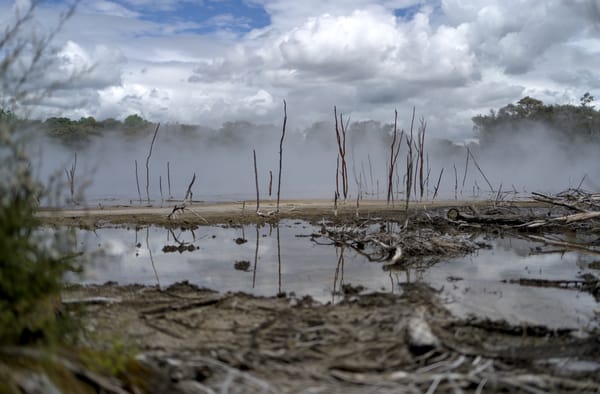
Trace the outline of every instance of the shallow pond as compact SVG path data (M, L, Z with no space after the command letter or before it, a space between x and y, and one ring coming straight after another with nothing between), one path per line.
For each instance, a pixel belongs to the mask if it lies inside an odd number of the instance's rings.
M193 231L169 230L161 227L123 228L102 228L94 231L78 230L78 240L87 258L85 276L71 279L83 283L103 283L111 281L121 284L141 284L167 286L173 283L186 280L199 286L221 291L240 291L258 295L272 296L282 292L299 297L309 295L322 302L335 302L342 298L340 290L344 284L364 287L368 291L401 293L405 283L422 281L439 290L443 300L454 313L461 315L473 314L494 319L505 319L512 323L540 324L552 327L596 328L599 305L590 294L574 289L525 286L509 282L521 279L580 280L583 273L599 274L592 267L600 257L579 252L554 252L540 249L541 244L514 238L490 238L485 240L491 247L460 258L446 259L426 269L389 270L380 263L371 262L351 249L311 242L310 235L321 229L303 221L282 221L279 227L249 225L244 227L202 226Z

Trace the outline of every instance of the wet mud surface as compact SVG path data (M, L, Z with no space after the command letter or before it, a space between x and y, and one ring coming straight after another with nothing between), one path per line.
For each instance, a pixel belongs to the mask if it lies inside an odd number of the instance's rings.
M600 233L598 219L565 223L553 221L539 225L541 219L569 214L558 209L528 203L506 207L466 206L460 208L466 218L481 214L485 221L448 219L448 207L432 206L411 211L409 228L400 231L405 219L402 210L377 209L376 205L358 214L349 208L335 216L327 206L291 210L287 204L279 218L304 218L317 227L310 241L346 249L375 263L392 276L414 267L422 279L392 282L395 292L383 292L347 282L333 286L339 297L334 303L289 293L266 297L237 292L216 292L185 281L167 285L118 285L114 283L69 286L62 297L66 305L84 305L87 328L102 337L119 337L136 346L141 361L151 366L162 377L154 392L350 392L600 392L600 342L597 307L586 324L560 324L555 326L456 313L449 306L445 289L427 284L428 269L439 263L475 253L485 253L489 239L511 238L538 242L527 255L566 254L579 249L591 258L575 261L586 274L573 277L539 277L531 273L537 260L530 260L523 274L513 274L500 285L574 292L576 298L586 296L598 303L597 245ZM178 218L177 225L202 225L197 221L234 224L257 223L267 225L274 219L247 212L197 212ZM99 226L138 224L139 216L111 218L101 215L67 219L66 223ZM467 294L470 286L463 285L468 267L459 277L444 273L445 286L457 289L456 294ZM251 258L232 261L231 270L247 274L255 264ZM392 245L401 246L405 254L394 262ZM53 219L43 219L48 225L66 224L56 214ZM229 240L238 246L252 243L242 236ZM502 299L501 291L484 284L494 297ZM166 213L153 212L143 219L150 222ZM197 253L189 250L177 250L164 253ZM511 222L493 219L509 216ZM490 262L502 265L501 257ZM360 229L369 220L369 230Z
M65 300L91 300L87 308L88 328L99 334L119 335L134 343L141 352L139 358L162 373L165 392L413 392L498 391L519 392L554 391L593 392L599 389L600 343L597 333L572 330L551 330L541 326L515 326L502 322L478 319L459 319L452 316L443 306L432 289L422 285L406 285L401 294L382 294L354 295L353 288L347 288L345 298L335 305L318 303L309 298L255 297L244 294L220 294L183 283L161 290L154 287L112 285L72 287L65 292Z

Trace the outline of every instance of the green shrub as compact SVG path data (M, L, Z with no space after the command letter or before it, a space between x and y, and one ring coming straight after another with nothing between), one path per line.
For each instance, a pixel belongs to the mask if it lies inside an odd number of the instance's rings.
M44 192L42 185L34 180L30 170L31 164L25 152L25 140L18 137L14 125L9 122L0 122L0 344L22 344L43 341L48 342L58 338L61 330L62 319L59 315L60 307L60 294L65 273L77 268L72 257L74 248L74 233L65 231L44 231L37 228L34 212Z
M31 163L25 149L28 140L24 131L26 123L17 118L23 117L23 102L32 103L46 96L59 81L48 82L41 78L48 63L46 54L51 53L51 41L74 12L78 1L72 3L59 18L54 28L49 30L46 34L36 35L29 28L34 18L38 1L26 2L15 8L13 19L9 17L0 34L0 346L41 342L52 342L63 332L62 325L60 294L65 273L75 268L73 260L66 257L72 255L74 241L73 232L57 231L45 231L37 228L34 213L40 200L46 193L40 182L36 181L31 172ZM15 110L21 108L19 117Z

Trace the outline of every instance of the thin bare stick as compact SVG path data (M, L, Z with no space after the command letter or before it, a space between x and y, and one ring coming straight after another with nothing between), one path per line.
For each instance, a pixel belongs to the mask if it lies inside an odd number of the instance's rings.
M336 160L336 178L335 176L336 182L336 195L339 196L339 180L340 162L340 157L338 153Z
M454 170L455 180L454 190L455 200L457 200L457 190L458 184L457 175L457 171L455 163L453 163Z
M256 212L259 213L259 193L258 174L257 167L256 152L257 151L253 150L254 164L255 181L256 191Z
M162 186L162 177L163 176L159 175L159 188L161 199L162 202L164 200Z
M168 190L169 198L172 199L171 187L170 174L170 163L171 162L167 161L167 172Z
M392 137L392 141L390 147L390 160L388 172L388 184L387 203L394 202L393 193L393 181L394 169L395 169L398 156L399 155L401 142L404 134L404 130L401 131L400 137L401 138L397 139L397 110L395 110L394 123L394 127Z
M149 163L152 152L153 146L160 126L159 122L156 127L150 147L146 162L146 186L147 198L148 202L150 202L149 191Z
M494 190L490 182L479 166L477 161L472 153L468 147L467 148L468 153L471 157L476 167L479 171L487 183L489 187L491 192L495 191Z
M502 184L500 184L495 200L495 204L499 202L501 197L502 188Z
M135 172L137 188L139 199L141 203L142 200L141 193L140 189L138 173L138 167L137 160L135 160Z
M337 192L338 191L334 192L334 216L338 217L337 216L337 202L339 197L339 193Z
M413 174L413 167L414 163L413 158L413 142L414 144L413 132L415 113L415 107L413 107L413 111L412 115L410 131L410 138L407 136L409 135L405 136L408 147L406 174L406 188L405 217L405 229L408 225L409 218L408 211L410 196L412 192Z
M578 185L577 190L581 189L581 187L583 183L587 176L587 172L582 178L579 184Z
M280 142L279 161L278 185L277 198L277 203L276 212L279 213L280 195L281 184L282 170L282 160L283 144L285 135L287 119L287 105L285 100L283 101L284 107L284 118L282 130L282 134Z
M434 190L434 194L432 200L435 200L436 197L439 189L439 187L443 172L444 172L444 168L442 168L440 174L438 178L437 184Z
M426 165L427 173L425 181L426 187L426 199L428 199L429 195L429 179L431 170L430 165L429 158L429 154L427 151L426 158Z
M335 127L337 142L338 143L339 157L341 160L342 188L344 199L345 201L347 199L348 191L348 179L346 157L346 131L349 120L344 125L343 116L341 112L339 122L338 124L337 111L335 105L334 107Z
M188 198L189 195L189 199L191 203L192 201L192 190L191 190L196 178L196 174L194 173L191 181L189 185L188 186L184 199L184 203Z
M425 185L424 180L424 145L426 128L427 124L423 118L421 118L418 130L418 148L419 170L419 177L420 195L420 199L423 199Z
M273 175L271 170L269 170L269 183L268 181L269 187L268 186L269 193L268 191L269 198L271 198L272 192L272 185Z
M469 156L470 156L468 148L465 143L465 147L467 150L466 160L465 163L465 168L462 182L461 191L461 195L464 188L467 175L469 160Z

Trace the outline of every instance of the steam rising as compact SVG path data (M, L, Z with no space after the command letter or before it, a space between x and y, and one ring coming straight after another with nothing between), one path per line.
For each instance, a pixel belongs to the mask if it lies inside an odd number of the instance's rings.
M500 187L503 192L518 192L521 198L531 192L557 192L572 187L599 190L600 175L596 170L600 163L596 145L566 140L540 126L523 133L513 133L503 140L481 146L476 142L454 142L441 138L440 130L427 130L425 173L430 172L424 198L432 199L440 171L444 168L437 199L496 198ZM218 130L203 127L191 128L173 124L161 126L150 161L150 197L154 205L161 205L159 175L162 181L162 199L182 199L193 174L198 175L192 191L194 200L213 201L230 201L255 198L252 150L256 149L261 199L269 199L269 170L273 173L273 190L271 198L275 200L281 126L268 124L258 125L246 122L228 122ZM78 158L75 186L80 188L85 181L90 183L85 189L86 202L89 206L139 203L134 163L137 159L141 193L145 204L145 161L153 133L130 137L119 130L91 137L86 141L68 145L46 136L36 138L31 146L32 153L38 153L34 169L38 177L45 182L53 173L65 181L65 168L70 168L75 152ZM293 120L289 123L283 150L282 199L309 198L334 199L337 149L333 116L331 120L319 122L304 130L293 129ZM350 198L355 199L360 190L362 199L386 199L389 147L393 125L372 121L351 122L347 135L347 152L350 192ZM404 139L401 148L394 191L403 191L407 146ZM491 184L493 191L475 165L475 160ZM168 187L167 161L170 166L171 196ZM466 163L468 145L474 157ZM407 133L410 124L399 122ZM69 189L65 186L63 195L67 195Z

